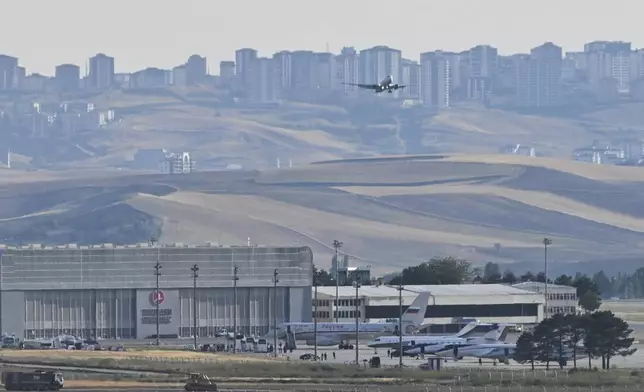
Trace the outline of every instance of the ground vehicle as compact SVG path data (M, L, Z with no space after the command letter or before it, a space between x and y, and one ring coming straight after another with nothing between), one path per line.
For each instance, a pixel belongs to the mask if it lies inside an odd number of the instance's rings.
M207 375L200 373L191 373L187 382L184 387L185 390L191 392L191 391L208 392L217 392L217 385L211 382Z
M268 343L266 339L262 338L261 338L259 339L258 339L256 347L255 352L260 353L268 353Z
M339 350L340 349L346 349L350 350L354 349L354 345L347 342L343 342L338 345Z
M51 371L44 371L38 370L34 372L4 372L2 375L2 380L6 390L60 390L64 384L64 380L61 374Z

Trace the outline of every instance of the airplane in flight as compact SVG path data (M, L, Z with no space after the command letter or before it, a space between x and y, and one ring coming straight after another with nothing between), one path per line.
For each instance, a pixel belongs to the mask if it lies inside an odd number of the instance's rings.
M291 322L278 325L277 330L277 338L286 341L289 348L295 349L295 340L306 341L307 345L329 346L340 345L345 341L353 340L356 336L356 324L351 322L336 323L332 322L317 322L317 331L314 323ZM422 327L431 292L421 292L403 314L402 319L403 333L409 333ZM358 323L358 338L371 338L385 334L400 334L397 322L379 322L375 323ZM274 331L269 331L266 337L273 337Z
M393 90L403 89L407 86L403 85L394 84L392 75L387 75L380 83L376 84L364 84L342 83L346 85L357 86L360 88L372 90L376 93L380 93L386 91L389 93L393 93Z
M490 339L499 340L502 336L507 335L506 327L500 328L493 324L481 323L475 320L465 325L459 332L453 335L431 336L403 336L403 346L406 352L417 347L444 344L467 343L472 337L483 329L490 332L483 336L488 336ZM392 336L381 336L372 341L367 344L369 348L399 348L400 342L399 336L396 335ZM491 330L488 328L492 326Z

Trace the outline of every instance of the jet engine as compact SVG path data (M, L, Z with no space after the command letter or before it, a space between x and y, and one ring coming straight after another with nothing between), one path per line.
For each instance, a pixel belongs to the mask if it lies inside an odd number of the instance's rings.
M317 344L317 346L332 346L337 345L341 343L341 339L337 339L332 337L318 336L316 340L307 340L306 343L307 345L312 346Z

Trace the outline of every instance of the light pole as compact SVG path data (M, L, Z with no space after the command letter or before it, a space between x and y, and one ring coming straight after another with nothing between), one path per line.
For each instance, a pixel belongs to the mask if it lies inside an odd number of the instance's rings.
M233 274L233 283L234 287L233 288L234 299L233 316L233 335L234 339L233 348L234 348L233 353L236 353L237 333L237 281L239 280L238 275L238 267L234 265Z
M548 264L548 245L552 244L552 240L546 237L545 237L542 242L544 245L544 271L545 303L544 302L545 307L545 311L544 318L548 318L549 313L548 308L548 268L547 270Z
M273 349L274 357L277 357L277 314L276 316L277 308L277 283L279 282L278 277L279 273L276 268L274 271L274 279L273 302L273 326L274 334L273 338L274 342ZM287 336L287 342L288 340L288 334Z
M403 273L400 273L400 279L398 288L399 294L399 318L398 322L399 338L399 366L402 370L403 362L403 333L402 326L403 308L402 293L404 289L403 284Z
M354 281L355 291L355 331L356 346L355 347L355 356L356 366L359 366L359 289L361 286L357 272L356 271L356 276Z
M194 264L191 268L193 280L193 314L194 342L195 352L198 348L197 347L197 313L196 315L197 309L197 297L196 293L197 285L197 281L199 268L197 264Z
M333 246L335 250L335 281L336 285L335 296L335 322L337 323L339 319L339 266L338 249L342 247L343 243L337 240L333 240Z
M3 309L2 305L3 297L2 292L3 286L2 288L3 273L2 269L3 265L3 257L5 250L6 249L0 249L0 334L1 336L3 332L2 317L2 313ZM23 332L23 336L24 338L24 334Z
M317 335L318 313L318 300L317 296L318 292L318 285L317 278L318 277L314 276L313 281L315 289L314 294L314 357L316 362L318 358L317 353L318 353L317 346Z
M160 347L160 301L159 284L160 270L162 267L160 264L160 249L157 247L156 263L154 267L154 272L156 279L156 288L154 300L156 309L155 311L156 315L156 345ZM151 245L154 246L157 241L153 236L150 240Z

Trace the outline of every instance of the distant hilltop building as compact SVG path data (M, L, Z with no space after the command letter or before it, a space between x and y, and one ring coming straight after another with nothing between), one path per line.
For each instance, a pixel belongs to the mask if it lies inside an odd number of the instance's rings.
M164 159L161 160L160 165L160 169L162 173L167 174L173 174L190 173L195 171L195 161L193 160L188 152L178 153L169 153L164 149L163 151L165 155Z

